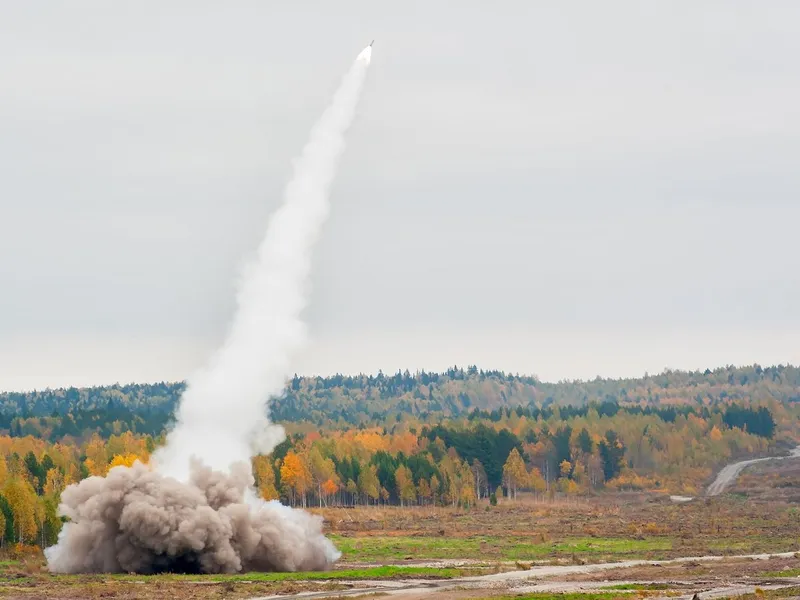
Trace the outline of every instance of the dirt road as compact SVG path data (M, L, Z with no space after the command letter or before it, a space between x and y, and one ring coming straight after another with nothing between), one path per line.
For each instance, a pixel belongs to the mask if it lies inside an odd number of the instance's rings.
M305 592L295 595L270 596L257 598L251 600L271 600L295 598L310 599L349 596L360 596L376 594L390 595L408 600L414 600L434 593L438 595L447 592L455 598L455 591L484 590L499 590L517 593L543 591L576 592L608 587L608 583L596 582L562 581L572 575L643 566L660 566L736 560L767 560L773 558L793 558L794 552L777 554L759 554L755 555L687 557L662 561L644 560L634 560L586 565L557 565L537 566L530 569L440 581L420 580L358 581L350 582L354 587L350 590L323 592ZM753 591L753 584L727 583L703 588L703 597L732 596ZM796 585L796 581L788 581L785 586Z
M787 456L768 457L745 460L728 465L721 470L711 485L707 488L706 493L708 497L719 495L733 483L741 472L747 467L754 464L771 460L780 460L788 458L800 458L800 447L797 447Z

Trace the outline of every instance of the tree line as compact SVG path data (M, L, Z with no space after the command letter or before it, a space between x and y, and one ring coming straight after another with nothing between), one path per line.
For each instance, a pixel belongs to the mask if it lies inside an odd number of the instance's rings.
M669 371L636 379L542 382L533 377L481 370L473 365L465 369L454 367L441 373L424 372L350 376L312 377L293 376L287 383L284 393L270 402L273 419L282 422L307 422L319 427L379 426L412 415L422 421L434 422L466 415L498 422L513 410L532 418L547 418L557 410L564 412L564 417L577 416L595 406L602 416L608 410L640 411L644 414L658 413L664 420L691 414L707 419L712 405L748 405L754 400L793 404L800 401L800 369L793 366L753 366L689 372ZM0 431L16 437L30 435L54 441L67 437L85 437L93 433L105 437L127 431L157 436L167 428L185 383L155 383L47 390L21 393L0 393ZM769 437L767 422L762 432ZM751 429L755 422L747 416Z
M717 467L737 456L768 452L776 439L797 439L797 405L766 400L762 405L738 403L666 407L614 406L606 402L577 407L518 407L487 415L479 410L431 424L410 413L376 427L328 425L322 428L308 423L286 424L289 435L270 455L253 457L254 482L261 496L296 506L374 504L473 506L480 501L512 501L522 492L544 496L593 494L605 490L656 490L675 493L696 493ZM83 438L68 436L54 442L39 437L0 435L0 544L21 543L48 545L54 542L62 522L55 514L61 491L69 484L93 475L104 475L114 466L145 462L164 437L125 431L104 437L95 432Z

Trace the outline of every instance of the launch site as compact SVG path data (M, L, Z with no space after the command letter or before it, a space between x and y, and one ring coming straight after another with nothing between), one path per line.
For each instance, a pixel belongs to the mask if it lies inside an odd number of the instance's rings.
M304 599L373 598L471 600L766 600L800 598L800 283L795 262L800 190L800 3L715 0L691 4L633 2L546 4L507 0L494 4L339 2L43 2L5 5L0 22L0 470L0 599Z

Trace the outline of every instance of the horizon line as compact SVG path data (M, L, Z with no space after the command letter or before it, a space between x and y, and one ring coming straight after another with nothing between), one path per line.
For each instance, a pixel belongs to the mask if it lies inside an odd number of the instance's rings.
M454 370L466 372L474 368L480 373L499 373L504 375L535 380L539 384L552 385L575 384L588 384L598 382L615 382L646 379L667 374L705 374L707 370L712 374L719 371L753 368L772 369L800 368L800 366L788 362L766 366L754 362L746 364L729 364L712 368L680 369L665 367L658 372L645 371L643 375L618 377L597 375L591 379L573 379L563 378L556 381L544 381L534 374L524 374L496 369L483 369L472 363L463 368L455 364L442 371L419 369L412 371L407 368L388 373L379 368L377 373L365 373L347 374L338 372L325 375L319 374L301 375L297 373L286 377L287 383L295 378L306 379L344 377L353 379L364 378L393 377L398 374L416 376L423 374L438 375L446 375L448 371ZM0 394L20 394L77 389L77 390L151 385L173 385L185 383L185 380L166 380L143 382L132 381L125 383L116 382L79 386L63 386L23 389L0 390Z

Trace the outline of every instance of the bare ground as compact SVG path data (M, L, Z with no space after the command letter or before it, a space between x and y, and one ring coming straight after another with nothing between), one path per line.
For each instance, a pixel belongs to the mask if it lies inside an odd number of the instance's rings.
M171 597L195 600L284 597L320 598L389 595L411 600L432 596L469 600L509 594L594 592L619 584L660 585L660 589L613 590L601 600L623 600L667 597L690 598L697 591L702 599L754 593L753 600L764 598L762 592L800 585L800 578L773 576L788 570L800 572L800 562L793 553L800 550L800 459L775 462L766 461L748 468L724 495L676 504L665 494L632 493L549 502L529 498L492 508L372 507L321 510L327 531L350 546L338 568L394 564L432 567L436 569L485 567L484 576L442 580L396 578L388 580L214 581L210 578L189 581L168 577L63 577L48 574L36 563L0 578L0 599L89 598L163 600ZM624 544L599 551L608 540L630 541L630 549ZM579 539L587 541L583 551L563 550ZM411 542L416 551L406 554L404 544ZM757 557L736 558L734 555L767 553ZM535 548L531 556L516 556ZM652 550L646 544L657 541Z
M764 574L776 570L800 568L800 560L789 553L782 556L756 555L732 558L710 557L693 557L655 563L643 561L589 565L554 566L533 567L529 570L506 572L439 582L423 582L411 580L390 582L359 582L366 587L350 589L346 592L295 595L294 598L385 595L406 600L428 598L432 595L452 600L526 594L575 594L604 591L625 598L636 598L646 596L652 598L692 598L695 593L702 598L729 597L772 589L778 590L800 585L799 578L781 578ZM621 583L632 587L627 590L619 589ZM269 600L277 596L271 596L252 600ZM655 584L663 584L652 590Z

